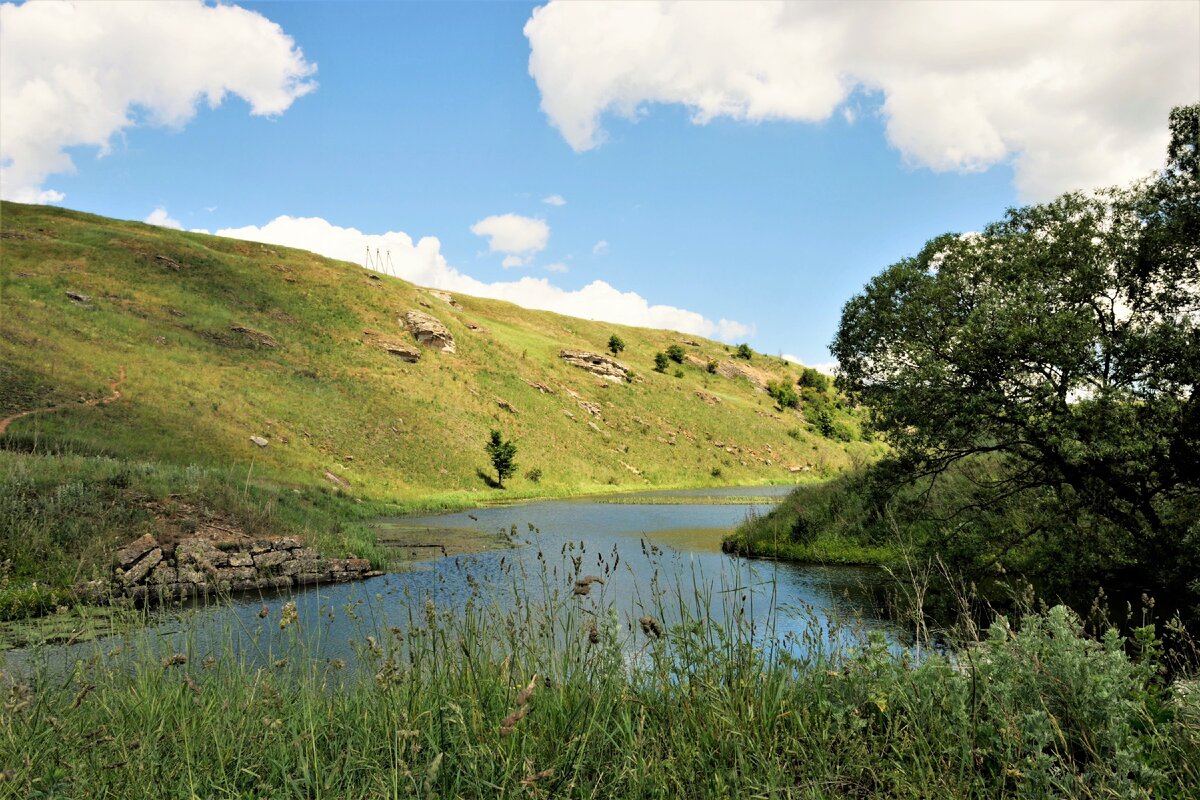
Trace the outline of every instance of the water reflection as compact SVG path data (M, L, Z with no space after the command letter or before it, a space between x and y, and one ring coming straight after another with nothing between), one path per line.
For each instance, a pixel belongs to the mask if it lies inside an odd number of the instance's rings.
M449 615L486 606L496 621L538 605L560 608L567 604L584 619L601 619L615 611L622 625L635 633L639 619L649 616L664 626L706 616L729 626L745 624L757 642L783 641L790 650L843 644L870 628L884 631L897 648L902 634L880 610L887 581L879 571L865 568L803 565L740 559L720 552L721 536L751 514L767 513L768 505L639 504L617 505L600 502L561 501L383 521L383 525L426 530L469 529L504 537L506 548L428 560L423 569L397 572L363 582L327 585L293 593L239 597L231 602L195 609L158 612L136 635L169 647L187 645L193 652L217 654L231 640L245 658L266 662L275 657L282 606L295 603L298 629L304 632L308 658L352 660L367 635L378 638L416 626L431 607ZM83 651L79 645L46 649L43 655L67 665ZM763 497L779 487L749 487L726 491L725 496ZM598 579L586 591L576 592L577 582L591 575ZM7 661L19 664L28 654L10 653ZM109 649L118 646L115 638L102 646Z

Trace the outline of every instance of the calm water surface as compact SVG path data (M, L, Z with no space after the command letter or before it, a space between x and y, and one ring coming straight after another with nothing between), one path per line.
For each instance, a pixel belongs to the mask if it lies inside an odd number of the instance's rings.
M428 603L455 614L469 602L494 604L501 612L513 608L518 596L580 605L588 614L613 608L630 629L647 613L669 625L686 615L707 615L727 623L744 619L762 641L777 638L796 651L852 635L851 628L883 630L895 644L901 634L878 610L887 580L879 571L865 568L802 565L734 558L719 551L722 536L752 514L766 514L771 504L680 504L677 499L669 504L613 504L589 500L555 501L379 521L385 538L403 537L403 530L419 529L435 541L439 530L503 533L511 546L472 555L426 560L408 570L357 583L322 586L295 593L240 597L226 604L159 613L141 634L169 645L190 637L193 649L233 638L244 648L278 633L281 605L295 601L301 629L308 632L310 652L317 658L353 657L353 642L419 620ZM790 486L664 491L663 497L772 497L786 494ZM43 649L43 654L66 663L96 644ZM572 594L576 578L589 575L603 578L586 597ZM28 655L14 650L6 660L18 663Z

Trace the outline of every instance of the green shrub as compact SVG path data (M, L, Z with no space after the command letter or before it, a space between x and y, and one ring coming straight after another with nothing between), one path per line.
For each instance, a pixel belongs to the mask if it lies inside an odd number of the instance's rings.
M801 387L815 390L819 392L826 393L830 390L832 381L828 376L813 368L808 367L804 367L796 383Z
M678 364L682 364L685 358L685 351L679 344L672 344L667 348L666 353L667 357L672 361Z
M706 365L706 372L709 374L717 374L718 365L716 361L710 359Z
M657 352L654 357L654 362L655 364L654 371L664 373L669 365L669 358L664 352Z
M738 345L735 352L735 357L747 360L752 360L752 352L748 344L743 343Z
M781 381L770 381L767 385L767 393L771 397L779 404L780 409L797 408L801 402L798 394L790 383Z
M533 483L540 483L540 480L543 474L540 468L535 467L526 472L526 478Z
M626 347L625 342L616 334L612 334L609 339L607 345L610 352L615 356L619 355Z

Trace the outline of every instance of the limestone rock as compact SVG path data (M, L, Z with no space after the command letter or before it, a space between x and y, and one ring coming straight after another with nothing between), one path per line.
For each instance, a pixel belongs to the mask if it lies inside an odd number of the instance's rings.
M291 557L288 551L272 550L259 555L254 556L254 564L257 569L265 569L278 566Z
M559 355L566 363L585 370L607 380L618 383L625 381L628 377L629 371L625 365L608 356L600 354L577 350L563 349Z
M349 488L351 484L348 480L326 470L324 473L324 478L331 483L341 488Z
M409 345L398 342L386 340L381 340L377 344L391 355L395 356L409 363L416 363L421 358L421 352L417 349Z
M128 586L139 583L162 561L163 557L162 550L156 547L147 554L139 561L123 573L121 577L122 581Z
M145 534L127 545L116 553L115 560L118 567L128 567L158 546L157 540L149 534Z
M249 437L251 442L261 448L267 447L269 443L267 439L256 435L254 435Z
M409 330L417 341L421 345L444 352L455 353L456 349L454 338L442 323L428 314L414 310L410 310L405 315L404 320Z
M430 289L429 294L438 299L456 308L461 308L461 306L449 292Z
M767 380L760 371L742 361L730 359L719 363L716 370L722 377L734 379L739 378L745 378L758 390L765 391Z
M241 335L252 343L255 347L264 347L270 349L274 349L278 347L278 342L269 334L239 325L230 326L232 331Z

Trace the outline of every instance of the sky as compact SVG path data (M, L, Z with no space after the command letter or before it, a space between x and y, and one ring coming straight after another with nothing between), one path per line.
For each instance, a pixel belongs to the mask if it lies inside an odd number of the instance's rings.
M385 2L111 3L0 3L0 196L156 224L301 247L362 264L368 247L385 255L384 270L424 285L609 321L681 330L824 366L842 307L872 276L943 232L977 230L1012 207L1145 176L1163 164L1170 107L1200 101L1200 2L1006 3L389 3Z

